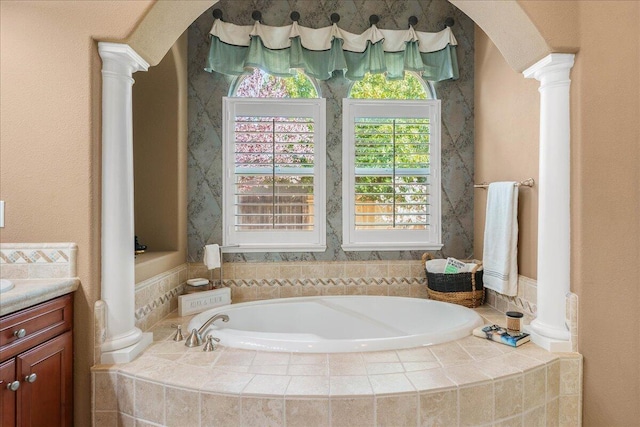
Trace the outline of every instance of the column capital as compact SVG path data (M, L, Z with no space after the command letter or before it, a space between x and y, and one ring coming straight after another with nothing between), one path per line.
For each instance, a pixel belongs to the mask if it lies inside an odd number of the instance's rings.
M133 73L139 71L147 71L150 65L136 52L129 45L120 43L98 42L98 51L103 62L103 71L108 71L127 74L130 78Z
M525 78L534 78L540 81L550 73L560 71L565 71L568 73L574 64L574 54L562 53L552 53L543 58L522 72Z

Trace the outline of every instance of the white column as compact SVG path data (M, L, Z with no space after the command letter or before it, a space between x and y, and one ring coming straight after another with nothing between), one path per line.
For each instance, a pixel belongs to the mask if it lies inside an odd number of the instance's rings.
M535 343L551 351L571 351L570 333L565 324L566 297L570 289L570 81L569 75L574 62L574 54L553 54L547 56L523 72L525 78L534 78L540 81L540 120L538 236L537 293L537 317L531 324L529 330Z
M102 228L101 238L102 264L101 298L106 304L106 338L102 345L102 363L118 363L131 361L150 341L148 336L135 326L134 198L132 99L133 72L146 71L150 65L126 44L99 42L98 49L103 62L102 73Z

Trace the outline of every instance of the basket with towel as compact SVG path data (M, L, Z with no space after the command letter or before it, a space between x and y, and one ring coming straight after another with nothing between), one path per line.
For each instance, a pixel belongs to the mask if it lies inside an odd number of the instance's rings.
M482 262L477 260L463 260L464 265L458 273L444 273L447 263L447 259L433 259L431 254L425 253L422 257L425 267L427 278L427 290L430 299L462 305L466 307L473 308L480 306L484 302L483 273Z

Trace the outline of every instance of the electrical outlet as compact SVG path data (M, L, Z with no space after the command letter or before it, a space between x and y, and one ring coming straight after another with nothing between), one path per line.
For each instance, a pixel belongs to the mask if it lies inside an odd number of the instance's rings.
M4 227L5 217L4 210L5 212L5 202L0 200L0 228L2 228Z

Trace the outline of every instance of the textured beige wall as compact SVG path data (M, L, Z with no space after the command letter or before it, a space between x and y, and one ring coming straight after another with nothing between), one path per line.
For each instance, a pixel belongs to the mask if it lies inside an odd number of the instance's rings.
M475 44L475 182L520 181L529 178L538 179L539 115L540 106L538 89L539 85L536 80L529 80L510 68L496 47L482 30L476 27ZM519 227L518 258L519 274L537 279L538 185L531 188L520 188L519 195L518 221ZM487 190L476 189L474 195L474 255L480 259L483 254L484 228Z
M640 327L637 320L640 309L640 222L637 217L640 210L640 82L640 2L582 1L571 5L561 2L521 2L546 39L560 46L580 45L572 73L571 107L572 111L571 145L572 273L571 290L579 295L579 350L584 356L584 396L583 417L585 426L636 426L640 415L637 398L640 394ZM537 137L537 82L527 80L507 66L497 53L497 47L479 32L476 36L476 180L504 178L517 179L511 174L536 174L537 152L532 143ZM519 264L522 274L533 276L529 262L535 258L535 237L521 235L520 248L529 254L520 254ZM476 226L484 219L484 195L476 191ZM476 246L482 241L481 227L477 226L474 235ZM532 211L538 209L535 190L529 206ZM536 225L532 215L524 225L534 230ZM575 33L571 34L560 23L565 20ZM577 8L573 14L567 14L567 9ZM493 31L500 31L497 24Z
M74 363L75 425L90 426L90 367L93 363L93 305L100 295L100 191L100 61L94 39L108 35L115 38L127 37L152 1L121 2L1 1L0 5L0 199L6 200L6 222L0 233L0 242L74 242L78 244L78 272L82 285L75 297Z
M135 233L150 251L168 251L177 250L177 236L179 231L177 226L178 172L177 155L178 128L176 119L178 115L178 87L175 58L171 49L157 66L150 68L148 72L136 74L133 90L133 130L135 201Z
M186 182L187 168L187 33L185 32L176 42L161 62L146 73L136 73L133 91L134 162L135 186L135 229L141 243L148 246L147 254L136 256L136 283L171 269L186 262L187 218L187 186Z
M579 349L584 355L584 426L637 426L640 419L640 327L638 320L640 313L640 30L640 2L582 1L579 10L580 46L573 74L572 113L572 288L579 296Z

